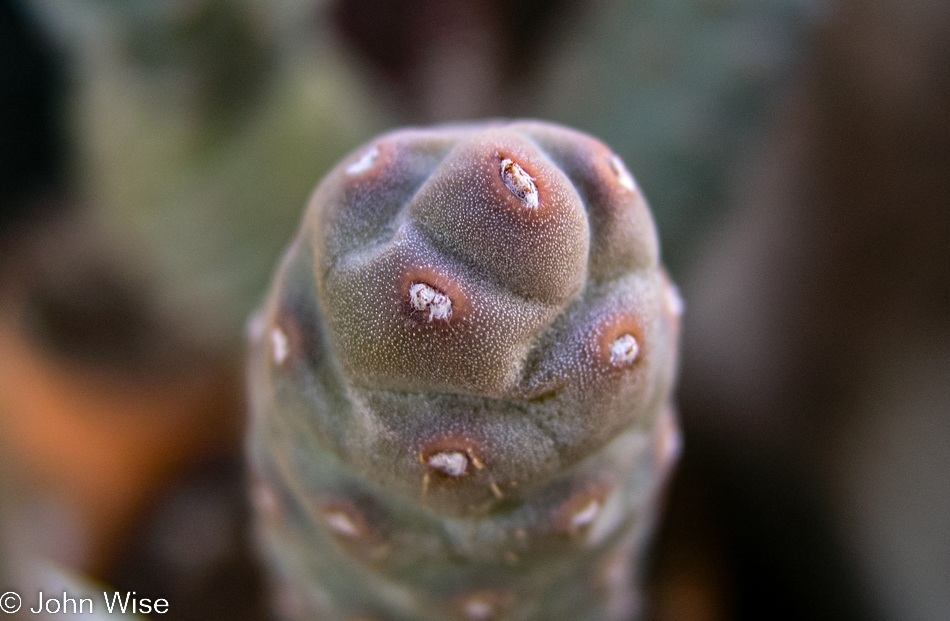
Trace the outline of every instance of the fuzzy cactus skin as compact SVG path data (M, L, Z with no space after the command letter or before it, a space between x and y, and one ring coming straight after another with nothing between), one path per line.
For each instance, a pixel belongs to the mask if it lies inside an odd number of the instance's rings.
M527 120L401 130L380 137L342 161L317 188L297 236L281 264L265 306L250 324L251 454L254 496L264 551L280 587L279 608L286 617L331 620L620 620L635 617L639 599L635 574L636 554L675 456L678 434L670 403L681 302L659 263L656 233L645 200L622 162L604 144L575 130Z

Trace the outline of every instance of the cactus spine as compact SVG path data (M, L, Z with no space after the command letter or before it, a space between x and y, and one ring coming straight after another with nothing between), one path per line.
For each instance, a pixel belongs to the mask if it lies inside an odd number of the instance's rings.
M599 141L573 130L540 122L501 122L397 131L379 138L341 162L316 190L299 232L281 264L265 307L250 323L251 435L253 490L263 546L279 586L278 607L287 618L334 620L617 620L633 618L638 607L635 556L675 453L677 429L670 405L681 303L659 263L655 229L642 195L621 160Z

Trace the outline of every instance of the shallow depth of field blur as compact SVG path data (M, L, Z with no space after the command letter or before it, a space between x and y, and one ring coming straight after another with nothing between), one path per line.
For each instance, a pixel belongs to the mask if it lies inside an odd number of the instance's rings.
M950 3L933 0L304 0L0 0L0 592L68 582L104 585L170 601L169 620L267 619L266 581L254 555L242 472L243 331L316 183L337 160L376 134L395 126L490 117L537 117L574 126L599 137L623 157L654 209L666 263L687 301L679 398L686 449L646 564L651 620L802 619L950 619Z

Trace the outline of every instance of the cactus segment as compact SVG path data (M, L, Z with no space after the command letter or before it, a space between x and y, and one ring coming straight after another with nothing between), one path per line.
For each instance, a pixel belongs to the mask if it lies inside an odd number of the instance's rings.
M682 301L659 264L656 234L643 197L621 160L599 141L569 129L540 122L518 121L403 130L382 136L342 162L316 189L301 228L278 270L266 304L252 323L250 363L251 407L250 451L262 547L279 586L281 609L287 618L414 620L617 621L633 618L639 599L633 565L665 478L678 454L679 436L670 404Z

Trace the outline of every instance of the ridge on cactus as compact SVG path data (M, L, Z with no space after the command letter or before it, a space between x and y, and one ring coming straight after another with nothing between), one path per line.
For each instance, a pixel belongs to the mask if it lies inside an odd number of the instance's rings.
M602 143L577 131L533 120L400 130L378 138L341 162L316 189L301 227L278 270L265 306L250 324L251 425L249 447L262 548L272 570L279 613L289 619L434 621L457 620L621 621L635 618L640 604L635 564L679 444L671 400L682 301L659 263L655 229L644 198L623 162Z

